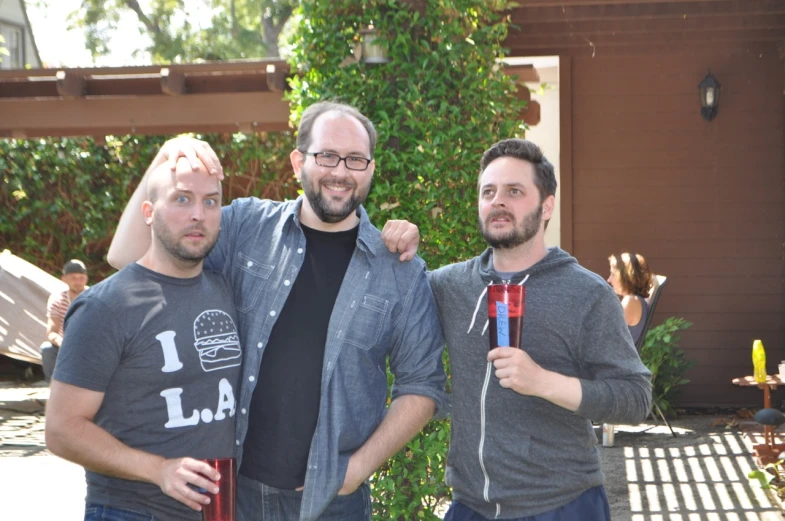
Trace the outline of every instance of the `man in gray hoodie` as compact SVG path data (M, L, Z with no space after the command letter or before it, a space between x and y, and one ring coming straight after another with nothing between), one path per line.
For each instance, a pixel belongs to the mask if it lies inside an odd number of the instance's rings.
M579 266L577 260L558 248L546 249L543 232L554 211L556 184L553 166L534 143L519 139L506 139L494 145L482 155L479 184L479 228L490 247L478 257L439 269L429 274L450 354L452 386L452 427L446 479L453 490L453 503L444 521L478 521L500 519L534 521L595 521L611 519L592 423L637 423L645 418L651 403L651 374L642 363L633 344L618 299L603 278ZM525 286L525 304L520 349L502 346L489 351L486 293L488 284L505 282Z

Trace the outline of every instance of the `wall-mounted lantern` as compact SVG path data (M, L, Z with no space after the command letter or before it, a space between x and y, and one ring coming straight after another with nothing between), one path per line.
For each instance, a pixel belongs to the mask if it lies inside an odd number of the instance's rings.
M711 121L716 116L718 109L721 85L717 79L709 72L699 84L699 90L701 106L701 116L707 121Z
M387 55L386 49L377 43L377 30L372 26L370 26L360 31L362 38L362 61L366 63L386 63L390 61Z

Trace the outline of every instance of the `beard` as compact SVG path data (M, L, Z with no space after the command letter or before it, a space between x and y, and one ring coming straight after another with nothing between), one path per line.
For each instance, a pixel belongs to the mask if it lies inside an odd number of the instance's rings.
M359 206L364 203L369 193L371 184L370 180L366 186L358 186L351 178L340 179L330 176L325 176L316 185L304 165L301 170L302 184L304 193L314 212L322 222L331 224L341 222L356 211ZM351 196L344 202L335 201L323 195L321 187L326 184L347 187L351 190Z
M485 222L478 218L481 232L485 240L492 248L501 249L511 249L526 243L532 239L538 232L541 224L543 210L542 205L538 205L538 207L523 218L522 222L518 225L512 213L504 210L494 210L486 217ZM491 220L500 216L503 216L508 218L513 226L513 229L500 235L493 235L489 228Z
M207 240L205 244L199 247L193 248L187 248L183 243L184 238L178 238L164 223L159 220L154 220L152 226L154 235L169 254L174 258L179 261L190 264L196 264L204 259L210 252L216 243L218 236L218 232L211 234L201 225L194 225L181 234L183 235L196 231L202 232Z

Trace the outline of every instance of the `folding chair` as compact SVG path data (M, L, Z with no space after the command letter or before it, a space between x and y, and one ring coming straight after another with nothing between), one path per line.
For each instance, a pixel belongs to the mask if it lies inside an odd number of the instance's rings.
M646 335L650 327L654 312L663 287L667 284L668 280L666 276L662 275L655 275L653 284L649 296L645 299L648 305L648 312L646 316L642 333L635 345L639 353L644 344ZM659 406L653 400L652 404L654 409L669 429L674 438L676 434ZM604 443L605 446L613 446L613 431L615 426L611 424L603 424L603 430L612 433L609 437L610 443ZM653 415L653 411L649 411L649 416Z

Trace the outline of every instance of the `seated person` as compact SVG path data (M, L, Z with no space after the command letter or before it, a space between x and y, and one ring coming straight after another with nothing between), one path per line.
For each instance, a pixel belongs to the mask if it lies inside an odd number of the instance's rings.
M63 266L61 280L68 284L68 289L62 292L56 292L49 296L47 307L47 323L46 340L41 346L42 365L45 379L49 383L53 372L60 346L62 342L64 317L73 300L85 290L88 279L86 265L78 259L72 259Z
M614 254L609 257L610 267L610 274L607 280L621 300L626 322L630 330L633 340L636 345L641 337L648 312L648 304L645 299L650 295L654 277L644 257L640 254L624 252L620 254Z

